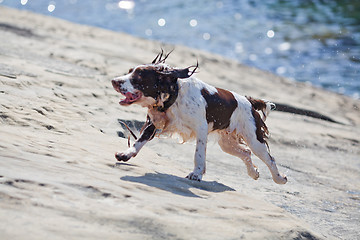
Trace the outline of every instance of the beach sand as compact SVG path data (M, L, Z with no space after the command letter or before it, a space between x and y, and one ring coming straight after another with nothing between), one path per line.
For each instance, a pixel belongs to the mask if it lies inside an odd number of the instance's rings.
M360 105L359 101L249 67L223 57L181 46L171 46L97 28L79 25L52 18L0 6L0 239L358 239L360 216ZM129 68L142 63L150 63L161 48L175 49L167 63L179 67L187 67L199 60L200 71L196 76L208 83L246 95L269 100L320 113L332 118L342 124L276 111L272 112L267 122L271 135L269 144L280 170L288 176L287 185L278 185L273 182L266 166L254 156L254 162L259 167L260 178L256 181L247 176L245 166L241 160L222 152L214 141L208 142L207 157L207 172L202 182L190 181L184 178L193 168L194 143L178 144L176 139L155 139L143 148L137 157L126 163L115 165L114 152L127 149L127 133L118 119L137 125L145 120L147 110L136 106L122 107L118 104L120 95L112 89L110 80L127 72Z

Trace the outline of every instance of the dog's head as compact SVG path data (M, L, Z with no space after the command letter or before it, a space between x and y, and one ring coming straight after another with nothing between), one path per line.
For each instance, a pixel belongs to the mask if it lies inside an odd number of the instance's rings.
M116 78L112 80L112 84L115 90L125 96L125 99L119 101L120 105L128 106L134 103L138 104L144 107L149 107L155 105L163 105L172 95L177 94L178 88L177 80L180 78L188 78L196 71L197 65L182 69L174 68L164 63L166 58L161 60L160 56L160 61L156 62L157 57L151 64L140 65L129 70L128 74ZM191 67L195 67L194 71L190 71Z

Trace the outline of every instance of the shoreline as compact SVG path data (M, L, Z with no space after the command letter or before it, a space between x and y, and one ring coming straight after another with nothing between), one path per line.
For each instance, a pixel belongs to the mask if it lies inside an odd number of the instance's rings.
M3 223L0 228L4 238L37 239L51 236L55 239L71 238L144 239L189 239L195 235L201 239L261 238L278 239L355 239L360 233L358 229L360 190L360 168L358 163L360 154L360 101L259 70L220 56L178 45L168 60L169 64L178 67L190 66L199 59L200 71L196 76L211 85L235 91L239 94L262 98L329 116L343 125L304 116L275 111L270 114L267 123L271 134L269 143L280 170L288 176L289 181L284 187L274 184L265 165L254 156L254 161L260 171L260 180L254 181L247 176L245 167L241 161L224 153L213 143L208 143L207 158L207 173L202 182L196 183L183 179L192 168L194 147L191 143L179 145L172 139L154 139L129 163L115 165L114 153L127 148L127 133L118 120L125 120L135 124L145 120L146 110L135 106L125 108L118 105L120 95L112 89L110 79L126 72L129 68L153 59L163 44L103 29L71 23L63 20L0 6L0 57L1 104L0 131L2 137L0 157L0 217ZM166 49L174 47L165 44ZM198 229L203 229L199 236Z

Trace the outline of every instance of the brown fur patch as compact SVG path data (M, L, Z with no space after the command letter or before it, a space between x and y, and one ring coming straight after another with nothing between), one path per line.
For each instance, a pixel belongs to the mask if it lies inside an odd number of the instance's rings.
M224 129L228 127L230 123L230 119L232 114L238 105L236 100L232 93L228 91L223 89L217 88L217 93L211 95L205 88L201 90L202 97L203 96L207 103L206 110L206 118L208 123L213 123L213 130Z
M258 141L262 143L266 143L267 144L265 139L267 139L269 134L268 129L265 123L262 119L260 115L255 109L253 106L252 110L252 114L255 120L256 130L256 134Z
M246 96L247 99L251 104L255 110L259 110L264 111L262 110L266 109L266 103L262 100L253 98L249 96Z
M259 142L267 144L266 140L268 137L269 132L267 127L265 123L262 119L260 115L257 111L262 111L263 115L266 108L266 104L263 100L257 99L247 96L246 95L247 100L251 103L252 107L252 114L254 118L256 126L256 135Z
M154 108L152 108L148 110L148 114L150 117L153 124L155 125L156 129L158 129L165 130L169 122L169 119L166 113L167 112L161 112Z

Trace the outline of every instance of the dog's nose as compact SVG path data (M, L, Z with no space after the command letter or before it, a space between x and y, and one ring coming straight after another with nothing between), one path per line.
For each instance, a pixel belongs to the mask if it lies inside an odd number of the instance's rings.
M113 79L111 82L114 88L117 86L118 86L118 84L117 80Z
M116 79L111 80L112 85L115 90L119 92L123 91L122 85L123 83L123 81L118 79L119 78L114 78Z

